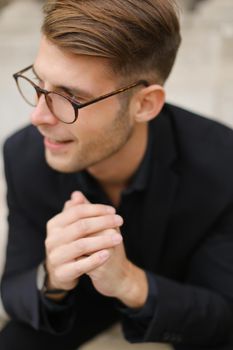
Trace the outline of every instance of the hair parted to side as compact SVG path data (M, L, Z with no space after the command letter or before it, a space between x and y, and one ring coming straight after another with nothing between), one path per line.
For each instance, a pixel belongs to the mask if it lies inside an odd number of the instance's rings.
M152 83L156 78L156 82L163 83L169 75L173 65L181 41L180 32L180 28L175 0L47 0L44 6L44 21L42 27L43 34L52 42L56 45L72 53L102 57L109 59L113 72L118 74L121 78L129 77L146 78Z

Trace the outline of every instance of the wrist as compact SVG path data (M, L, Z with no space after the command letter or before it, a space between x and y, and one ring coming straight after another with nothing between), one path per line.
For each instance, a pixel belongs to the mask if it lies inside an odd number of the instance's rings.
M64 299L67 296L68 292L69 291L64 291L66 290L52 288L47 286L46 282L46 280L42 289L42 292L45 297L52 300L56 301L60 301Z
M124 279L119 297L117 298L125 305L130 308L140 308L144 306L146 302L148 294L148 281L146 275L146 274L143 270L136 266L131 263L129 263L129 265L127 269L126 268L127 274Z
M64 299L68 293L68 291L54 287L51 282L49 276L46 266L45 262L42 266L43 270L43 276L44 274L43 280L43 284L41 289L40 289L42 293L46 298L56 301L60 301Z

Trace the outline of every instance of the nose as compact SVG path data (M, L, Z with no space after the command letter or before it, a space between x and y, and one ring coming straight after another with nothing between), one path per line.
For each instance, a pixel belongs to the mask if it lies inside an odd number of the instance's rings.
M38 103L37 105L32 112L30 116L31 122L34 126L47 125L55 125L59 122L58 120L52 113L49 109L46 102L45 97L44 95L41 95L38 101Z

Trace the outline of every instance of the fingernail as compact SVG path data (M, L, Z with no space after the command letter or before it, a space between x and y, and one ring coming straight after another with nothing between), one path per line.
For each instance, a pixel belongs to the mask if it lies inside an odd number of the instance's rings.
M71 198L72 199L76 199L79 198L77 199L81 198L81 193L77 191L76 191L72 193Z
M123 224L123 220L121 216L117 215L115 215L115 223L118 225L122 225Z
M116 211L114 207L109 206L107 207L106 208L107 212L111 214L114 214Z
M75 192L72 192L71 196L75 196L80 194L82 192L78 191L73 191Z
M112 240L114 244L119 244L122 240L122 236L119 234L115 234L112 236Z

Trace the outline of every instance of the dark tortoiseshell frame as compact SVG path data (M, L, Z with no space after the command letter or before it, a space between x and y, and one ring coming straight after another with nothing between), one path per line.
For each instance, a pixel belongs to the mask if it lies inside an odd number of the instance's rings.
M38 86L28 78L23 75L23 73L24 73L30 69L33 69L33 65L31 65L27 67L14 74L13 75L14 78L18 87L20 93L26 102L31 105L35 107L36 106L32 104L28 101L26 99L22 93L20 87L18 83L18 78L20 77L26 80L35 88L38 98L43 94L45 95L45 98L49 109L51 110L49 101L48 96L51 93L56 94L64 98L71 103L72 106L74 110L74 118L71 122L67 122L62 120L59 118L58 119L67 124L71 124L75 122L76 121L78 117L78 113L79 109L80 109L108 98L126 91L139 85L144 85L145 87L149 86L149 83L145 80L140 80L125 87L116 90L106 94L90 100L84 103L81 103L75 100L75 99L57 92L50 91L43 89Z

